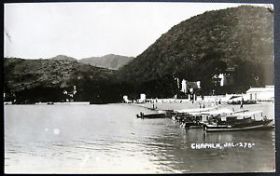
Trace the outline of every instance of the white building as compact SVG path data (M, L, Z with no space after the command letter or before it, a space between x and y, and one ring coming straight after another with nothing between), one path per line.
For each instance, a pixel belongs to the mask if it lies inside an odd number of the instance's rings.
M144 103L146 100L146 94L142 94L144 93L140 94L140 98L139 101L140 103Z
M128 96L126 95L123 96L123 100L125 103L129 103Z
M248 89L246 93L247 97L251 100L262 101L269 101L274 100L274 85L268 85L264 87L252 87L249 89Z
M221 87L225 86L226 82L226 78L224 73L218 73L220 74L215 74L212 78L214 82L216 85L216 86L220 86Z
M175 78L177 84L177 88L180 89L180 79L179 78Z
M192 82L187 82L184 78L181 83L182 86L181 91L182 92L187 93L188 91L189 90L192 94L194 90L195 89L200 89L201 87L201 83L200 81Z
M198 89L201 89L201 82L199 81L196 82L197 84Z
M218 75L218 78L220 78L220 85L222 88L225 84L225 75L221 73Z
M181 88L182 86L181 91L182 92L187 93L187 82L184 78L181 83Z

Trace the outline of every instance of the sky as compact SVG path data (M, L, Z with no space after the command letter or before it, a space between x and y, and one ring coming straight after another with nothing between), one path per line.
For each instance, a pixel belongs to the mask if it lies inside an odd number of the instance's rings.
M162 34L167 32L171 27L193 16L203 13L207 11L239 6L242 4L216 3L171 3L155 2L151 3L143 2L137 2L126 3L128 2L110 3L99 2L91 3L74 3L20 3L5 4L4 9L4 57L16 57L28 59L45 58L50 58L61 54L73 57L78 59L109 54L115 54L135 57L140 54L158 39Z

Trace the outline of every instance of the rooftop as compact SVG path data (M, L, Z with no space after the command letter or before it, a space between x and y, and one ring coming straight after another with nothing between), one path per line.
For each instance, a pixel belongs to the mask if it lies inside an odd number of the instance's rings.
M251 88L246 91L248 92L261 92L270 91L274 91L274 85L268 85L265 87L251 87Z

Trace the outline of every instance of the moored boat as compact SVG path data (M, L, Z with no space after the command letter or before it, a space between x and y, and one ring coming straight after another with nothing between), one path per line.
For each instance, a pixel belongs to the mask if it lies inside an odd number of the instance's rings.
M210 118L207 123L204 123L204 130L208 132L213 132L234 131L242 131L246 130L265 129L269 129L273 128L272 121L274 120L270 119L267 119L265 115L264 117L262 111L248 111L246 112L242 112L234 113L230 115L215 117Z
M207 121L206 118L205 114L209 115L209 113L214 112L216 113L214 114L220 114L224 112L225 110L223 109L218 109L217 105L216 107L204 108L191 109L179 110L175 111L174 118L174 119L183 124L187 128L198 128L203 127L203 122L206 121ZM229 109L225 109L227 110ZM231 110L230 112L232 112Z
M138 119L139 118L146 119L144 118L149 119L164 118L168 117L166 115L166 113L162 112L155 113L149 114L145 114L141 112L139 112L141 113L136 115Z

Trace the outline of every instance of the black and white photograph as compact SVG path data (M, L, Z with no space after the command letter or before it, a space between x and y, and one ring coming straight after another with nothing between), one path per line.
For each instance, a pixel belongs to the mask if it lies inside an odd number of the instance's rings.
M4 173L9 174L167 174L178 173L241 173L276 172L275 97L274 57L276 48L274 46L274 4L262 3L159 2L35 2L31 3L4 3L4 55L3 62L4 155Z

